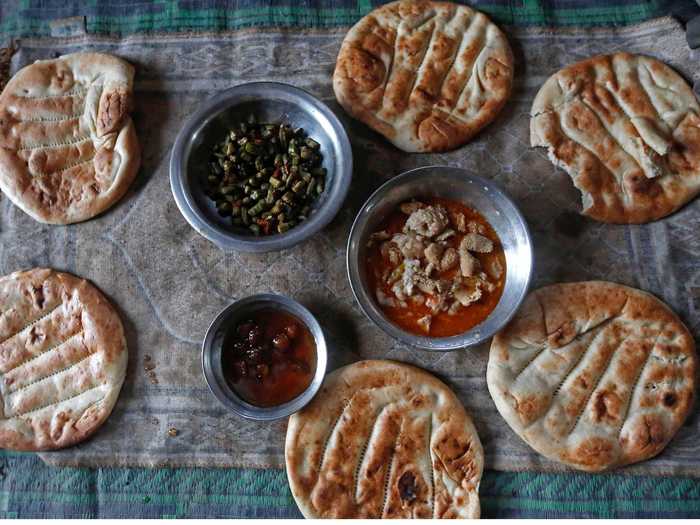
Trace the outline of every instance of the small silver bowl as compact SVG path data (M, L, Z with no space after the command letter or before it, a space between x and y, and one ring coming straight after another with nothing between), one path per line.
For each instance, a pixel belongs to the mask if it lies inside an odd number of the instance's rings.
M257 253L280 250L293 246L312 236L326 226L338 212L348 192L352 175L352 151L346 132L335 114L322 102L305 91L287 84L271 82L255 82L241 85L225 90L204 103L187 121L177 136L170 159L170 179L173 196L180 211L189 224L199 233L223 249ZM320 144L324 167L327 171L325 190L313 205L311 215L303 222L283 234L255 237L244 227L233 226L229 218L222 217L217 213L215 205L204 193L202 182L206 175L212 147L223 138L228 130L253 113L259 121L288 123L294 127L301 127Z
M391 179L374 192L360 210L352 226L347 247L347 270L351 286L356 299L366 315L383 330L396 339L412 346L433 351L446 351L473 346L491 337L512 318L527 293L532 271L533 261L532 245L527 223L515 205L493 182L470 174L463 169L441 166L432 166L413 169ZM463 202L480 212L495 230L503 246L506 259L506 280L503 293L496 307L483 322L464 333L450 337L436 338L415 335L403 330L389 320L376 303L373 292L368 289L364 264L369 236L379 229L380 222L401 203L410 199L421 197L442 197Z
M298 411L311 401L320 388L326 372L327 360L327 347L323 331L316 319L305 307L288 297L272 294L257 294L237 301L225 308L211 323L202 345L202 366L205 379L212 393L230 411L247 419L269 421L286 417ZM301 321L311 331L316 347L316 369L311 382L305 391L295 398L283 404L270 407L260 407L249 403L240 398L229 386L224 376L222 366L222 347L229 330L255 312L264 309L281 310L292 315Z

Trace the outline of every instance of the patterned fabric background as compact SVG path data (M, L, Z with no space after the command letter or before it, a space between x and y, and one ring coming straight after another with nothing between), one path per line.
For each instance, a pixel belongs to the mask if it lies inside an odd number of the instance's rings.
M280 470L206 469L59 469L46 466L34 455L0 451L0 518L77 517L300 517L287 486L285 473ZM297 27L332 27L349 25L381 2L365 0L288 1L278 2L258 0L157 1L119 0L110 2L45 0L7 0L0 3L0 42L9 38L33 36L61 36L66 26L53 20L77 16L85 16L70 23L82 25L87 33L126 34L156 32L194 32L277 25ZM650 478L614 475L513 473L486 472L481 491L484 515L490 517L700 517L700 482L690 478ZM633 23L667 13L670 3L663 0L475 0L471 4L488 13L500 24L533 25L616 25Z

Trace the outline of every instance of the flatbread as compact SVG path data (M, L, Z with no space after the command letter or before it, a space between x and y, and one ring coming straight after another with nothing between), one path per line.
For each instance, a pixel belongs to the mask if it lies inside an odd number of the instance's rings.
M389 361L369 360L349 365L328 375L321 390L307 407L290 418L285 447L287 473L292 493L302 513L308 518L446 518L451 517L478 518L480 513L478 491L484 460L482 447L475 428L460 402L448 387L431 375L415 367Z
M599 221L613 223L646 223L670 214L692 199L700 190L700 106L688 83L668 66L652 58L624 53L592 57L564 68L548 79L535 98L531 112L531 145L547 147L551 161L566 171L582 194L583 213Z
M378 131L399 148L408 152L433 152L451 150L467 142L480 130L494 119L510 96L513 77L513 56L506 37L485 15L469 7L446 2L434 2L423 0L393 2L375 9L351 28L344 40L339 54L333 79L333 85L337 100L348 113Z
M109 208L125 194L139 168L140 152L133 123L129 115L132 96L134 69L130 64L114 56L97 53L74 53L52 60L38 61L20 70L9 82L0 96L0 189L20 208L39 222L53 224L71 224L89 219Z
M648 293L613 283L592 281L548 286L532 292L510 324L493 339L487 370L487 385L498 410L513 430L538 452L549 458L585 471L599 471L645 460L658 454L677 432L691 409L695 391L696 355L693 338L678 317L663 303Z
M47 269L33 269L0 278L0 420L0 447L17 450L49 450L69 446L84 440L100 427L112 411L125 376L127 363L127 350L122 323L113 308L98 290L86 281L69 274Z

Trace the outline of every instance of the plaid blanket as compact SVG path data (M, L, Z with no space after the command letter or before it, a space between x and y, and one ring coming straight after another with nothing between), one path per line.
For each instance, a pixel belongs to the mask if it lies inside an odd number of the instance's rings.
M204 0L154 1L149 3L138 0L123 0L111 2L42 0L6 0L0 4L0 36L44 36L52 34L52 21L75 16L84 16L85 29L91 33L128 34L143 32L169 32L227 30L267 26L308 27L330 27L350 25L382 2L375 0ZM468 3L487 13L498 23L513 25L618 25L634 23L668 13L669 4L668 0L475 0Z
M301 518L288 488L285 472L278 470L225 469L214 470L189 468L167 469L57 469L46 466L34 454L0 453L0 518L74 517L79 518L172 518L177 517L198 518L253 517L262 518ZM516 517L543 518L577 517L602 518L634 517L649 518L695 517L700 515L700 483L690 478L651 478L617 475L506 473L486 471L480 491L483 516L506 518Z
M91 517L265 517L300 517L288 488L285 473L280 470L224 469L59 469L46 466L34 454L0 452L0 518ZM365 0L326 0L284 1L256 0L156 1L122 0L116 2L39 0L8 0L0 3L0 41L31 36L59 36L78 27L87 33L128 35L133 33L211 31L270 26L305 27L338 27L350 25L380 2ZM650 478L616 475L501 473L486 471L480 492L485 517L700 517L700 482L690 478ZM620 25L633 23L669 12L669 2L658 0L477 0L469 2L503 25Z

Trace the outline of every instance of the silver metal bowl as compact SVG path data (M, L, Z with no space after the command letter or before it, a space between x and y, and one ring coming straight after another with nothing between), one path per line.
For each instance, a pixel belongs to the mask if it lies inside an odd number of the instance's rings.
M214 320L208 330L202 345L202 365L205 379L212 393L230 411L242 417L255 420L268 421L286 417L298 411L311 401L321 386L326 372L327 360L327 347L323 331L316 319L304 306L285 296L270 294L258 294L236 301L224 309ZM316 347L316 369L310 385L297 397L283 404L270 407L258 407L243 400L230 388L224 377L222 367L222 348L226 336L232 328L255 312L264 309L281 310L292 315L304 323L313 336Z
M532 273L533 257L531 241L527 223L515 205L493 182L473 175L462 169L442 166L433 166L414 169L394 177L374 192L360 210L352 226L347 248L347 267L350 283L355 297L366 315L383 330L393 337L409 345L433 351L446 351L473 346L491 337L511 319L526 295ZM439 338L414 335L401 329L387 318L376 303L373 292L368 289L364 264L369 236L379 229L380 222L401 203L412 198L443 197L463 202L479 211L492 226L498 235L504 248L506 260L506 280L503 294L496 307L483 322L466 332L455 336Z
M283 83L258 82L240 85L226 90L207 101L189 118L177 136L170 159L170 174L171 188L178 208L190 225L199 233L223 249L250 252L265 252L285 249L297 244L312 236L328 224L338 212L347 194L352 176L352 151L346 132L335 114L322 102L303 90ZM288 123L294 127L301 127L320 144L327 175L325 190L315 203L308 219L283 234L255 237L246 228L233 226L230 220L219 215L213 202L204 193L201 182L205 177L212 148L234 124L246 119L253 113L259 121Z

